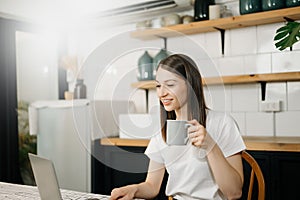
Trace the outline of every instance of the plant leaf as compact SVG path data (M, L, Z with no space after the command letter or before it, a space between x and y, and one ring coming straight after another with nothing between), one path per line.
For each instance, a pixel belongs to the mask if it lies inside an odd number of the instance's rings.
M278 29L274 38L276 48L277 48L281 51L289 47L294 46L292 45L299 41L300 35L300 23L296 22L288 22L286 25Z

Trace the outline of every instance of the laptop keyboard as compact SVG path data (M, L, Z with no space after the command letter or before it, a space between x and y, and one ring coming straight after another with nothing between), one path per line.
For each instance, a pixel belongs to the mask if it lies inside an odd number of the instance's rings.
M109 200L109 196L96 194L86 193L74 191L66 190L61 190L62 195L63 199L64 200Z
M37 187L35 187L24 185L13 184L0 182L0 199L3 200L39 200L41 199L39 193L37 189ZM109 200L109 196L105 195L96 194L80 192L62 189L61 192L63 199L64 200Z

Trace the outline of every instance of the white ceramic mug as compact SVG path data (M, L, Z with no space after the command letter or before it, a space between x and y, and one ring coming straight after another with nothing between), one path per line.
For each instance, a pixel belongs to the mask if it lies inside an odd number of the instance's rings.
M216 19L220 18L220 5L209 5L209 17L210 21L212 19Z
M188 141L188 135L187 130L189 126L192 126L186 122L188 121L174 120L167 120L166 141L167 144L170 145L186 145Z

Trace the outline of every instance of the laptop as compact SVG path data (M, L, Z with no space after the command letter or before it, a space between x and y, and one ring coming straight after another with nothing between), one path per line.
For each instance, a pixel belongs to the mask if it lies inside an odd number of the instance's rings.
M69 199L92 200L108 200L110 196L95 194L87 193L68 190L60 190L58 181L53 163L50 159L43 158L34 154L28 153L29 158L34 176L36 184L38 188L39 193L42 200L54 200Z

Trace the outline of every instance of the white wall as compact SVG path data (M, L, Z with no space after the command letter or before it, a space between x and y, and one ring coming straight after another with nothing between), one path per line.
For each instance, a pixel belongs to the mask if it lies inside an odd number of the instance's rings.
M277 83L267 83L266 90L266 100L275 101L281 101L281 112L262 112L260 108L260 104L262 100L260 84L243 84L220 86L210 86L206 89L209 108L210 107L217 110L223 110L232 113L233 117L237 120L243 135L264 136L300 136L299 128L300 110L300 82L281 82ZM274 24L264 25L226 31L225 36L225 55L221 56L221 40L218 32L201 34L190 36L203 45L214 62L221 75L225 76L229 75L284 72L300 71L300 42L295 45L292 52L288 50L281 52L275 49L273 38L277 29L285 23L278 23ZM215 76L207 73L206 77ZM213 97L210 97L209 93L213 93ZM177 38L172 41L176 42Z
M25 101L30 103L37 100L54 100L58 99L58 85L57 46L57 42L55 38L45 35L36 33L36 34L26 32L16 31L16 53L17 75L17 83L18 101Z
M189 36L168 39L168 50L189 54L198 64L200 70L204 77L246 74L300 71L300 43L294 46L294 52L276 50L273 41L276 29L284 24L277 23L238 29L227 30L225 34L225 55L221 55L221 37L219 32L203 33ZM140 40L131 38L129 33L123 32L134 30L135 24L109 29L105 31L99 29L90 33L86 32L73 38L69 45L78 52L88 58L85 64L88 68L83 72L88 88L88 97L94 99L132 99L136 102L139 112L145 112L145 91L133 89L130 84L137 81L134 69L137 68L137 60L143 53L145 48L158 48L150 52L154 56L163 45L163 41L159 39L145 42ZM298 122L300 117L300 82L282 82L278 83L267 83L266 100L281 100L281 112L260 112L261 94L261 84L246 84L209 86L205 89L208 106L213 109L230 112L238 123L243 135L268 136L300 136L300 126ZM150 104L149 111L158 104L155 91L151 89L149 99Z

